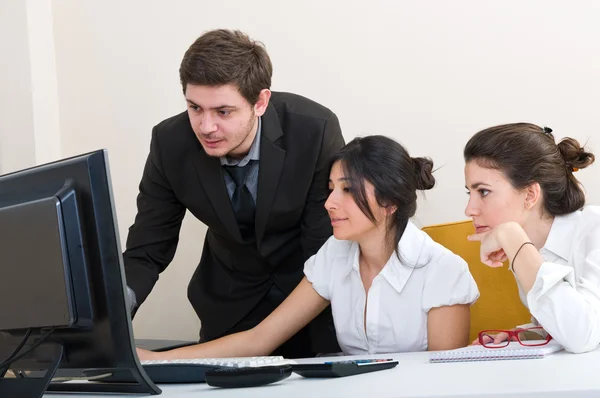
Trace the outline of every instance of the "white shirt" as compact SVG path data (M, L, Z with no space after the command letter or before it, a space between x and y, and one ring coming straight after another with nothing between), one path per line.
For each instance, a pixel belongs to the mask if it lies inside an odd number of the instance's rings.
M587 206L582 210L567 215L555 217L544 247L539 250L545 261L538 271L533 287L526 297L520 285L519 290L522 302L529 308L535 323L540 325L569 352L585 352L595 349L600 343L600 206Z
M350 355L418 351L424 351L428 348L427 331L427 313L431 308L458 304L472 304L479 296L478 289L465 261L434 241L425 233L409 222L398 245L402 263L394 252L380 273L374 279L366 297L359 270L359 246L357 242L337 240L333 235L315 255L305 262L304 273L318 294L330 301L339 345L345 353ZM367 306L365 331L365 301Z

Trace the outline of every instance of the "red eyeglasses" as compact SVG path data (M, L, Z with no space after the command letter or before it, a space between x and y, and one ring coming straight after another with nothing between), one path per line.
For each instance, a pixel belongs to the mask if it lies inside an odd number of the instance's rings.
M533 327L529 328L520 328L512 330L485 330L478 333L478 340L481 345L487 348L502 348L508 346L511 341L515 341L524 346L542 346L548 344L552 339L552 337L544 331L543 327ZM503 341L494 345L494 336L500 333L505 333L509 336Z

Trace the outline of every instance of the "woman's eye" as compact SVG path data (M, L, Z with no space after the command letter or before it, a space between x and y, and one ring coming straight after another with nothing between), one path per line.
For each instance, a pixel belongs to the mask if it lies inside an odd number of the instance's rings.
M479 189L478 191L482 197L484 197L488 195L490 191L486 189Z

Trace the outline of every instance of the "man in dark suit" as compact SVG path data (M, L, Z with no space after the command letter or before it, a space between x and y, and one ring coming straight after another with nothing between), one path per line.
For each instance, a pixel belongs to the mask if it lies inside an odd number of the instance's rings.
M329 109L299 95L270 92L272 69L269 57L264 47L239 31L215 30L206 33L196 40L185 54L180 69L180 77L188 107L187 111L163 121L153 128L150 152L143 174L137 201L138 213L129 233L124 258L127 281L135 305L141 304L149 294L158 278L174 257L181 225L186 209L208 226L201 259L188 287L188 298L201 321L200 342L207 341L255 326L280 304L302 279L304 262L319 249L333 232L324 204L328 194L329 157L345 145L337 118ZM329 308L276 352L287 357L307 357L319 352L339 352Z

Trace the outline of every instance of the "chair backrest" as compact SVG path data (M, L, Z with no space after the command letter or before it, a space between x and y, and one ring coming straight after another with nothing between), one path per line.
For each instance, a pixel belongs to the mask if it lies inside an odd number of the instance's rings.
M430 226L422 228L431 238L461 257L466 261L480 291L480 298L471 308L470 342L476 338L479 331L487 329L509 329L521 324L529 323L530 313L520 300L516 283L512 274L506 267L496 268L491 268L483 264L480 259L480 242L472 242L467 240L467 236L475 232L471 220Z

